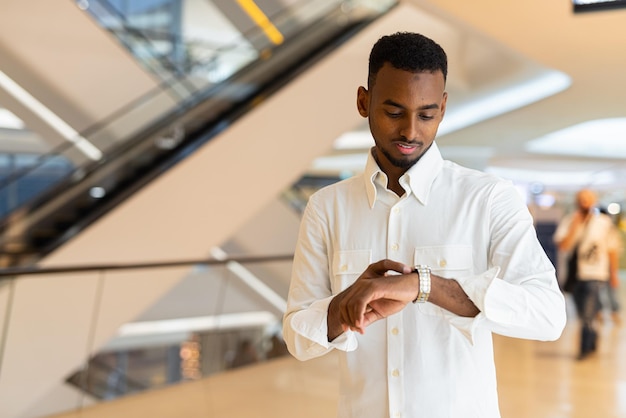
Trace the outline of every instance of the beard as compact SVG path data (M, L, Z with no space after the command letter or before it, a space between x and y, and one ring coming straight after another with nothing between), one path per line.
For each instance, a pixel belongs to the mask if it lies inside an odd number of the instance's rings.
M391 155L389 151L381 147L377 147L378 150L380 150L387 160L395 167L403 169L407 169L413 166L421 158L421 154L413 159L403 158L396 158Z

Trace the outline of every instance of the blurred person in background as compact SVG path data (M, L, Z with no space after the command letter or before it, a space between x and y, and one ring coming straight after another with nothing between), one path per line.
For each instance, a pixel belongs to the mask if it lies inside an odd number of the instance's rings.
M576 210L563 218L559 224L554 236L554 240L560 251L568 253L571 261L568 265L568 276L575 277L575 283L570 287L566 284L566 291L571 291L581 325L581 332L578 359L582 360L597 350L598 334L595 322L600 309L600 290L609 284L617 285L619 281L619 252L621 248L620 238L617 229L609 216L600 212L596 206L597 198L596 193L589 189L581 189L576 196Z
M603 310L610 310L612 322L617 326L620 326L622 322L620 313L621 305L618 294L620 284L619 277L611 275L611 279L601 288L599 297L600 309L597 316L598 321L602 322L604 321ZM610 216L606 210L600 207L599 211L609 216ZM620 252L622 248L622 242L620 242Z

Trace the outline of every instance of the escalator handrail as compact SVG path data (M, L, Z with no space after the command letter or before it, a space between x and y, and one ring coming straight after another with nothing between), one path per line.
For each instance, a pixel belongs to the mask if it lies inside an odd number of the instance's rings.
M184 143L168 155L166 159L154 166L148 174L143 176L131 186L106 196L108 200L102 202L87 216L75 223L67 233L61 233L54 240L36 249L38 258L50 252L69 239L82 229L141 187L200 147L232 122L258 104L259 100L263 100L305 70L313 63L344 42L377 17L383 15L385 11L372 15L367 13L365 17L361 14L349 23L344 22L338 25L337 16L322 16L316 30L311 23L311 33L319 35L321 29L325 30L324 35L328 35L324 41L310 41L317 36L308 36L306 30L294 35L294 39L301 39L290 46L286 43L277 47L274 56L279 57L287 57L284 52L297 48L301 54L295 54L295 58L289 58L287 66L280 59L269 66L271 70L268 74L273 78L261 77L253 94L241 101L227 103L230 107L213 119L203 121L201 127L193 126L197 129L189 138L189 142ZM243 68L247 71L241 71L236 74L235 78L242 82L253 80L258 76L258 69L264 67L255 62ZM152 139L147 135L171 124L172 120L161 120L150 132L146 131L141 139ZM91 184L85 180L92 174L88 173L83 178L84 182L77 182L67 186L73 188L82 184L82 191ZM34 219L44 220L48 218L48 208L44 211L38 211ZM171 116L183 121L187 120L186 115L174 111ZM326 33L329 24L336 25L337 32ZM309 49L304 48L308 54L306 59L302 55L302 45L308 45ZM35 253L22 253L32 258L26 262L31 263ZM10 243L11 236L7 234L7 239L0 242ZM115 159L111 159L112 167L116 166ZM224 88L222 83L213 87ZM32 226L34 221L29 219L28 224ZM16 254L19 258L19 253L13 252L5 254ZM96 176L89 180L96 180L100 177ZM54 208L55 204L45 206ZM394 6L390 6L386 11L390 10ZM190 119L193 123L198 121ZM124 153L123 149L118 151Z
M140 97L126 104L107 116L91 125L80 132L78 136L87 138L96 132L101 130L105 127L110 126L122 116L126 115L128 111L144 104L160 93L167 90L188 75L177 72L170 78L159 81L158 85ZM13 173L0 180L0 191L9 187L20 179L44 165L47 160L57 157L69 149L75 147L74 143L70 142L65 142L38 156L35 164ZM240 45L235 41L231 44L218 49L212 48L215 52L222 53L237 49ZM257 26L242 34L240 38L244 38L257 36L262 31ZM127 24L127 28L131 29L148 44L152 41L146 36L144 31L141 31ZM117 14L119 18L125 20L124 16L121 14L105 0L100 0L100 4L108 4L111 9L111 12ZM153 58L161 60L164 58L152 50ZM280 10L284 14L293 9L293 5ZM230 77L221 82L227 83Z
M247 264L272 262L281 261L289 261L293 260L293 254L276 254L274 255L238 256L218 259L214 258L190 259L186 259L156 262L141 262L109 264L86 264L82 265L78 264L49 267L25 266L4 268L0 269L0 283L5 280L14 278L18 276L37 276L52 275L72 273L97 272L120 270L127 270L150 269L171 267L196 266L200 265L209 266L219 266L231 263Z
M188 74L177 72L170 78L159 81L158 85L142 96L126 104L104 118L81 131L79 137L87 138L94 133L112 125L130 110L145 104L150 100L188 76ZM11 186L24 177L42 167L49 159L57 157L70 149L75 148L75 144L68 141L57 146L45 153L38 156L36 163L9 175L0 180L0 191ZM302 3L306 0L298 0L300 1L282 9L274 15L272 19L280 19L288 15ZM255 27L243 33L238 39L254 38L263 32L260 28ZM234 50L241 46L235 40L230 45L226 45L221 48L211 48L218 54ZM123 25L132 30L148 44L152 41L146 36L145 32L130 25ZM100 0L101 4L110 6L111 12L117 14L120 19L126 20L121 14L105 0ZM162 56L158 55L155 51L150 51L157 60L163 60ZM234 74L220 82L227 83ZM190 89L191 97L198 92ZM85 167L79 167L75 170L85 170ZM11 211L4 216L9 217ZM66 177L71 178L72 172ZM216 86L209 86L209 90ZM208 63L199 62L204 65ZM91 162L87 164L97 164ZM4 222L0 221L0 226Z

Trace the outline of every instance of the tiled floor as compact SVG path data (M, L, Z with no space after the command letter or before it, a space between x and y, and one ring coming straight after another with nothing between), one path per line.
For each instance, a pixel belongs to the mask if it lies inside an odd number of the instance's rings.
M573 315L561 338L555 342L538 342L508 339L500 337L495 339L502 416L506 418L544 417L549 418L626 418L626 325L616 326L607 314L601 327L598 352L581 361L576 360L579 337L579 330L577 320Z
M498 368L502 418L611 418L626 417L626 325L618 327L607 317L601 328L601 336L598 353L582 361L577 361L578 325L569 300L570 319L562 338L555 342L536 342L495 336L496 361ZM303 363L287 357L221 374L199 381L134 396L84 409L79 413L58 415L58 418L143 417L148 416L152 418L179 417L191 418L200 417L229 418L334 417L337 394L337 383L335 378L334 357L330 356Z

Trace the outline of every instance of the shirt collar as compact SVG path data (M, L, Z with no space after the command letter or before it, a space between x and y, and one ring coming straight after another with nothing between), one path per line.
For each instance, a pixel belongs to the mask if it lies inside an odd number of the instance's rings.
M427 204L432 184L442 168L443 163L443 159L436 143L434 141L432 145L429 149L401 178L401 182L407 194L413 194L423 205ZM365 184L369 205L373 208L377 198L375 182L379 176L383 176L386 183L386 175L380 168L373 157L370 149L364 173ZM408 191L406 185L408 181Z

